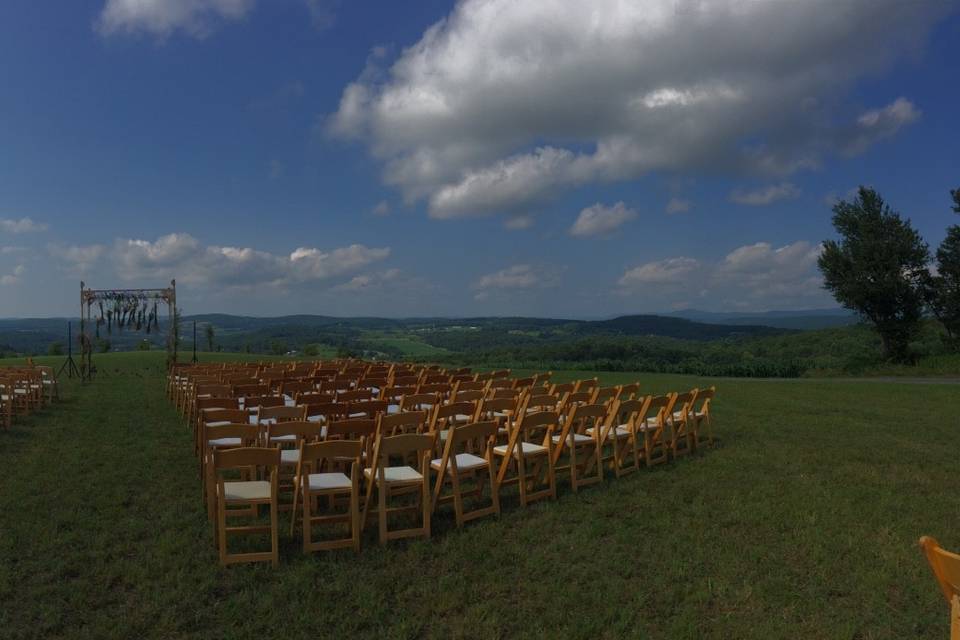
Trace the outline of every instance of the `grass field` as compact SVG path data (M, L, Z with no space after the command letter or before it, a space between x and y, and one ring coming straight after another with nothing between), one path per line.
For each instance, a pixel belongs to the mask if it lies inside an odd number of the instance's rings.
M719 380L714 420L723 444L712 451L571 494L562 475L560 499L525 510L518 506L514 488L507 491L501 520L481 520L457 532L447 511L436 517L432 540L377 546L375 526L366 530L363 551L305 554L281 526L281 565L220 567L203 509L190 435L164 397L160 353L100 356L101 377L85 388L67 383L64 401L0 435L0 636L7 638L260 637L438 637L841 638L947 638L947 608L915 543L920 534L935 534L947 547L960 548L960 504L955 493L957 416L960 411L960 386L871 382ZM647 390L684 389L707 381L685 377L599 373L605 384L640 378Z

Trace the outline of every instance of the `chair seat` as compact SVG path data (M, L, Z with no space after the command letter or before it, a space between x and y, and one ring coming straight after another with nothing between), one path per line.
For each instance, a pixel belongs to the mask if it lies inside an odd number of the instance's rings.
M384 478L387 484L410 484L422 482L423 478L421 474L413 468L408 466L400 466L398 467L388 467L384 468ZM364 474L367 479L370 479L372 475L372 469L368 467L364 469Z
M461 414L457 414L454 416L454 420L459 423L463 423L471 421L474 417L471 415Z
M391 414L389 415L400 413L400 409L399 405L396 405L392 404L387 406L387 414Z
M220 438L208 440L208 445L215 447L222 447L235 446L239 447L241 444L241 438L233 437L226 437L224 438Z
M468 453L462 453L455 455L457 470L464 471L488 467L488 462L484 458ZM439 471L442 462L442 458L431 461L431 468L437 471ZM447 473L452 473L452 467L448 465Z
M611 430L607 437L613 437L620 439L628 438L631 434L628 425L618 425L615 430ZM595 435L594 434L595 427L590 427L585 431L591 436ZM603 428L599 428L599 432L602 436Z
M236 482L224 482L224 497L227 502L261 500L269 500L271 496L271 483L267 481L240 481Z
M542 455L548 453L548 449L546 447L532 443L526 442L521 442L519 447L514 449L513 455L518 458L521 456ZM509 445L501 445L494 447L493 451L497 454L502 456L506 454Z
M349 490L352 489L351 479L343 473L335 472L308 474L308 486L310 491L323 491L345 489Z
M271 442L295 442L297 437L296 435L292 434L286 434L288 435L274 436L270 438Z
M637 431L643 432L646 431L654 431L660 427L655 423L649 423L644 422L636 426Z
M288 465L296 465L300 459L299 450L295 449L281 449L281 464Z
M570 433L567 438L568 443L572 443L581 444L594 442L593 438L587 435L572 433ZM562 436L558 434L551 437L551 441L555 444L560 444Z
M211 422L207 422L203 424L208 427L215 427L228 425L231 423L228 421L215 421Z

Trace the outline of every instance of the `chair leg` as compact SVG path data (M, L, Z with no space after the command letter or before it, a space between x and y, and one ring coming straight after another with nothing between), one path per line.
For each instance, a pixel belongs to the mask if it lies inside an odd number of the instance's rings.
M277 567L279 558L278 549L278 499L275 493L270 504L271 530L272 567Z
M378 484L377 488L379 511L378 515L379 523L379 535L381 544L386 544L387 540L387 523L386 519L387 515L386 510L386 487Z
M302 526L303 546L304 552L308 552L312 543L312 506L313 498L308 492L304 495L302 507ZM293 519L297 516L294 510ZM293 528L293 522L291 525L291 535Z
M360 534L361 528L360 524L359 503L359 489L355 480L354 485L351 492L350 503L351 533L353 548L355 552L360 552Z

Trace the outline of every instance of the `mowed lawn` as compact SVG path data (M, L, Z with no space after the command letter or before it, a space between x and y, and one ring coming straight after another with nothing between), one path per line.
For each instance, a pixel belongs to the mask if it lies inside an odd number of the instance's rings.
M946 638L948 633L947 607L915 543L921 534L934 534L947 547L960 548L960 502L956 490L960 386L869 382L716 380L715 426L723 444L701 454L572 493L561 475L559 500L524 509L518 506L515 487L505 491L503 518L477 521L459 532L446 509L436 518L432 540L377 545L375 525L366 529L363 550L303 555L282 514L280 568L266 564L220 568L203 506L189 432L165 399L160 354L121 354L98 357L102 376L87 387L65 384L66 400L0 435L0 638L278 637L493 638L537 637L742 638ZM650 392L688 388L706 381L679 376L599 374L605 385L638 378ZM557 373L559 379L585 375Z

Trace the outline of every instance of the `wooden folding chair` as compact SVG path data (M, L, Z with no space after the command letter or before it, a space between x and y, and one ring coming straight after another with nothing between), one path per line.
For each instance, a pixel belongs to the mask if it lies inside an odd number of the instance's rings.
M643 423L643 418L646 414L646 407L650 398L639 399L611 400L607 418L602 427L601 449L608 444L613 448L611 454L602 456L603 462L609 462L617 478L625 474L639 469L640 461L640 447L638 443L643 437L643 433L637 430L637 426Z
M280 462L280 450L273 448L261 448L252 447L213 451L213 469L217 476L216 489L218 549L222 565L246 562L269 561L276 567L278 563L277 473ZM228 535L268 533L271 537L271 552L229 553L227 547ZM270 525L227 526L227 518L240 515L248 515L251 507L256 515L261 505L268 505L270 510ZM225 480L222 473L227 470L238 470L245 471L250 469L261 473L270 480Z
M366 522L374 488L378 491L379 540L384 545L388 540L421 536L429 538L430 532L431 497L430 492L429 465L434 442L433 437L427 434L405 434L389 437L380 437L377 441L373 458L373 466L364 469L364 475L368 484L362 522ZM422 510L421 526L390 531L388 527L388 515L412 510ZM394 495L418 493L417 506L388 507L388 499ZM391 467L391 457L400 458L404 464L408 458L415 457L418 462L418 468L403 464Z
M618 388L617 399L622 400L640 399L640 387L639 383L621 384Z
M455 426L466 424L477 421L477 405L473 402L464 401L445 404L437 404L431 414L428 430L436 439L438 451L442 452L445 445L449 430Z
M259 439L259 427L246 423L218 422L203 426L203 445L200 456L200 470L202 497L208 509L208 515L212 523L215 521L214 484L212 461L214 450L257 446Z
M603 467L601 459L601 448L602 426L607 417L607 407L602 404L574 404L569 410L558 434L552 435L550 439L552 461L555 473L566 470L570 471L571 487L575 493L579 487L600 482L603 478ZM564 452L569 456L566 465L559 464ZM590 475L595 466L595 475ZM579 393L592 393L588 391Z
M294 489L294 479L298 465L301 444L313 442L319 439L321 434L321 425L315 422L305 421L290 421L288 422L268 423L263 437L263 445L270 447L279 447L281 451L280 467L278 471L279 493L284 494ZM291 505L280 502L279 509L286 510Z
M272 422L306 421L306 406L278 406L264 407L260 406L256 413L256 424L265 425Z
M521 504L526 507L530 502L545 498L556 499L556 483L550 445L552 436L559 431L559 417L555 412L545 411L533 413L523 414L512 423L507 444L494 447L493 454L504 459L498 468L497 483L501 486L506 483L518 482ZM516 475L508 478L507 473L512 466L516 466ZM537 491L537 484L547 485ZM533 466L528 472L528 465ZM545 472L545 479L541 474Z
M920 538L919 543L928 561L945 599L951 608L950 617L951 640L960 640L960 555L953 553L942 548L935 538L924 536Z
M491 514L500 515L499 488L496 481L497 471L492 451L495 445L498 431L498 422L490 421L452 427L446 441L442 457L431 461L431 469L437 474L433 496L433 510L442 502L453 501L457 526L461 529L465 522ZM473 494L477 499L482 496L484 484L477 476L485 473L490 485L491 505L464 512L462 481L473 478L475 485ZM448 481L451 486L451 494L443 495L443 489Z
M315 443L302 443L299 452L299 460L294 482L294 499L290 533L293 534L297 516L297 499L302 496L303 550L307 552L350 547L356 552L360 550L362 526L359 507L361 455L363 451L363 442L356 440L335 440ZM313 527L317 524L329 524L339 522L347 522L351 536L342 539L313 541ZM336 504L338 497L347 497L349 506L346 513L317 514L321 500L327 497L331 510ZM333 471L334 466L348 466L350 473L349 477L341 471ZM330 470L324 471L325 463L330 464Z
M698 392L696 388L686 393L673 393L673 410L667 414L671 428L671 454L675 458L692 452L695 446L694 436L692 432L693 416L693 407Z
M711 408L712 402L716 394L716 387L712 386L707 389L699 390L697 394L696 401L699 405L694 404L692 415L692 422L696 445L708 444L711 448L715 443L713 434Z
M432 411L433 407L440 402L439 395L434 393L417 393L403 396L400 398L399 412L416 411Z
M381 413L378 417L378 432L382 435L387 437L401 434L416 433L423 433L427 431L428 423L428 415L426 411L408 411L410 412L397 413L389 415Z
M641 452L647 467L666 462L669 457L670 443L666 438L666 429L668 422L668 417L671 413L674 405L675 393L661 396L648 396L641 412L637 417L634 426L635 437L637 438L638 452ZM642 437L642 447L639 441Z

